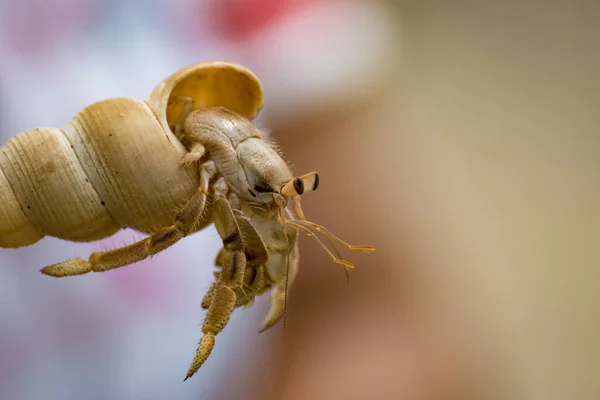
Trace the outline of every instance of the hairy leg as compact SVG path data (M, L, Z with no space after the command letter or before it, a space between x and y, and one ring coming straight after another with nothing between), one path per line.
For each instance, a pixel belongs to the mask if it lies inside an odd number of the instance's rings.
M214 346L216 335L225 327L235 307L236 301L235 290L241 286L244 279L246 263L245 248L241 232L229 203L224 196L217 196L213 204L213 220L216 228L223 242L223 250L220 254L221 271L213 288L213 292L207 314L203 322L202 329L203 334L194 358L189 368L186 379L194 375L210 354Z
M175 96L170 100L174 103L182 103L183 107L176 124L170 127L175 135L182 143L187 144L184 132L184 123L186 119L193 110L194 108L194 102L193 98L186 96ZM178 165L185 167L201 160L206 153L205 147L199 142L194 142L189 149Z
M202 159L206 152L205 147L201 143L197 142L192 145L192 146L189 152L188 151L181 160L179 164L180 166L185 167L197 162L198 162Z
M234 289L236 296L236 301L235 308L242 306L246 308L250 307L253 303L255 298L269 290L272 286L272 282L266 275L264 265L252 266L246 265L246 268L242 285ZM209 309L215 290L219 283L220 272L216 272L216 280L209 289L203 299L201 305L203 309Z
M249 269L249 273L245 276L245 280L243 288L240 288L239 293L236 291L237 298L236 307L242 306L245 308L252 306L256 297L264 293L271 287L271 283L266 276L265 271L265 265L258 265L260 266L253 267Z
M92 253L87 261L80 258L59 263L42 268L41 272L47 275L55 277L61 277L85 274L91 272L102 272L128 265L145 259L171 246L184 237L192 233L205 208L209 187L209 181L216 171L212 162L200 165L200 187L180 212L175 216L173 225L160 229L152 235L131 245L109 251Z
M293 284L298 271L299 258L298 237L297 230L287 230L288 246L275 251L272 255L268 254L266 247L262 250L267 258L257 258L257 262L263 264L253 265L247 263L242 285L234 290L236 297L235 307L243 306L249 307L257 296L271 289L271 307L259 332L263 332L276 324L281 318L285 311L287 292ZM244 239L247 243L246 254L252 254L252 249L259 249L264 243L247 217L236 215L237 221L244 235ZM219 282L215 282L211 287L202 302L203 309L208 307ZM289 275L269 276L267 269L267 263L276 263L271 268L276 271L284 271L289 268ZM221 268L224 252L222 248L215 260L217 266ZM219 276L220 272L218 270L214 275Z
M268 259L268 252L262 239L252 224L249 218L241 214L236 213L234 209L235 217L241 232L245 244L246 268L242 282L238 288L234 289L236 296L236 308L243 305L248 307L252 304L254 297L264 292L268 284L264 269L264 265ZM220 273L218 270L215 274L216 280L211 286L202 301L202 308L207 309L210 305L214 292L219 280ZM224 256L226 253L226 248L221 248L215 260L215 265L222 270Z

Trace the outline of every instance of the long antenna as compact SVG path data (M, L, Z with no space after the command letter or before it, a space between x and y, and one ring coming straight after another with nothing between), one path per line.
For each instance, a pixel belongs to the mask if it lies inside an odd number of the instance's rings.
M285 333L287 322L287 316L288 294L289 270L290 254L290 250L289 239L287 235L287 227L285 217L285 208L282 206L280 206L280 217L286 243L287 252L286 259L286 271L284 296L284 304L283 329Z

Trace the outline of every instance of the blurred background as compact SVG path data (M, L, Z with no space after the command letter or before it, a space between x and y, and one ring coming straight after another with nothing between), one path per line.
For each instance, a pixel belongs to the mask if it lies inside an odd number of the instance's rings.
M19 132L41 126L61 127L86 105L108 97L125 96L143 100L160 80L188 64L216 59L243 63L256 73L265 87L266 105L257 123L272 132L298 173L318 170L322 185L302 202L308 218L322 224L352 243L377 246L375 254L347 254L356 265L349 287L342 273L310 238L302 237L300 273L291 291L285 332L281 323L261 335L256 334L269 305L265 295L248 310L237 310L217 341L213 354L195 377L181 383L197 345L203 313L199 304L212 279L212 262L221 244L214 228L198 233L148 261L106 273L55 281L37 272L43 266L137 240L141 235L126 231L96 244L74 244L47 238L30 247L14 250L0 249L0 399L478 399L600 399L599 203L600 199L600 5L593 1L529 1L189 0L160 1L0 0L0 135L3 142Z

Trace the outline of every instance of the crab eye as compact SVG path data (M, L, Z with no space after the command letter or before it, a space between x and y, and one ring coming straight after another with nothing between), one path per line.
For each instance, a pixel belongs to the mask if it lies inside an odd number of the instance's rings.
M300 195L302 195L304 191L304 183L302 179L300 178L296 178L295 180L294 178L293 184L295 191Z
M263 183L260 183L255 185L254 190L259 193L262 193L273 192L273 189L271 188L267 185Z

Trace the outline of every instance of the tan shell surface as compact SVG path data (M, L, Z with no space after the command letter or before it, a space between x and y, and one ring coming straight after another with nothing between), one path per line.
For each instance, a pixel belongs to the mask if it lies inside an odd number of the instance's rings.
M34 243L46 235L72 241L83 242L96 240L110 236L123 227L129 227L145 233L150 233L163 226L171 225L175 214L199 186L197 170L193 168L181 168L178 164L187 151L170 131L165 132L146 103L130 99L116 98L95 103L82 110L63 129L51 128L38 128L16 135L3 145L0 151L0 247L19 247Z
M155 112L164 128L168 129L179 123L179 118L184 106L183 102L176 101L176 97L187 97L193 99L195 109L220 106L239 114L250 120L255 118L263 105L263 90L258 78L248 69L240 65L226 62L205 62L191 65L178 71L158 84L147 99L148 103Z
M0 155L0 166L23 214L37 233L32 238L48 235L74 241L84 241L98 239L115 232L120 228L106 211L93 187L92 183L88 180L70 143L59 129L51 128L38 128L11 138L2 148ZM12 205L14 216L20 215Z
M123 98L115 98L93 104L76 115L71 122L62 129L73 146L83 168L110 214L122 226L126 226L145 233L150 233L161 227L171 225L176 212L191 196L200 184L197 169L179 167L179 162L186 153L185 148L169 130L164 131L150 109L144 102Z
M23 212L14 192L2 169L0 170L0 247L7 248L11 248L25 246L32 244L43 238L43 235L36 230Z

